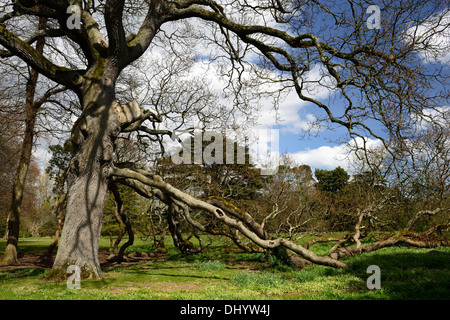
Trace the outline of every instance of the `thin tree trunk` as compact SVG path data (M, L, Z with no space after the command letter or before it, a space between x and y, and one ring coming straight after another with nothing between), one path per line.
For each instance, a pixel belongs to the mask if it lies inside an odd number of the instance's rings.
M112 257L108 260L113 261L115 258L119 264L124 260L123 258L125 250L134 243L134 235L131 224L128 219L125 210L119 191L119 190L115 184L111 184L109 187L113 194L116 202L115 215L120 225L120 233L114 245ZM118 248L121 240L125 233L128 233L128 238L127 242L122 245L119 250Z
M134 233L132 229L131 224L128 220L126 216L125 215L124 219L126 227L126 230L128 234L128 238L127 242L124 243L119 250L118 255L118 263L120 263L124 260L123 258L125 251L128 247L132 246L134 242Z
M186 241L183 236L179 227L180 222L177 211L175 210L173 201L169 198L168 209L167 219L169 228L174 244L174 246L183 252L184 250L184 246Z
M56 204L55 204L57 216L57 231L56 229L54 240L50 245L47 251L50 255L56 247L58 243L59 239L63 226L63 217L65 209L66 199L67 195L65 193L60 200L60 196L57 197Z
M18 254L17 256L19 235L20 229L20 218L25 184L32 153L34 134L34 129L36 121L36 117L41 104L35 104L34 100L39 73L32 68L29 73L29 77L27 82L26 89L25 114L26 113L24 138L22 144L21 153L17 170L15 175L13 184L11 208L7 218L7 243L3 260L0 263L2 265L8 265L19 264ZM45 45L45 38L41 38L37 41L36 48L37 52L42 53ZM39 18L39 30L45 29L47 22L47 18Z
M126 232L126 227L120 216L116 211L115 214L116 219L119 223L119 232L114 242L113 240L112 247L112 251L111 255L114 256L115 256L118 254L120 242L121 242Z

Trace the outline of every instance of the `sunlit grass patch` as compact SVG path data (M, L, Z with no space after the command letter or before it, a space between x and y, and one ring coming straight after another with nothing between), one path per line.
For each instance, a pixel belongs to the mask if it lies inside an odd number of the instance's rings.
M68 289L65 281L54 282L45 280L48 269L38 268L27 268L12 270L0 270L0 299L51 299L74 300L155 299L191 299L195 300L286 299L448 299L450 290L450 248L424 249L401 247L392 247L343 259L349 266L346 270L317 265L310 265L301 269L291 268L279 268L270 264L266 256L260 253L244 253L218 246L215 250L209 249L202 253L186 255L170 248L167 254L157 259L134 265L118 264L103 269L103 279L81 281L81 289ZM368 277L367 268L371 265L379 265L381 272L381 290L368 290L366 283ZM49 238L44 241L33 241L22 243L23 249L33 252L43 249L42 243L48 243ZM138 242L133 251L145 251L144 242ZM318 249L325 253L326 246L319 244ZM148 252L154 249L148 247Z
M207 271L216 271L225 269L226 267L224 263L218 260L209 260L205 262L198 262L197 260L195 267L200 270Z

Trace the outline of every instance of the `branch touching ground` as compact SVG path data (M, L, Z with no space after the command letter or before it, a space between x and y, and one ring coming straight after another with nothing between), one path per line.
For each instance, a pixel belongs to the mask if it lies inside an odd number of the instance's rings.
M450 241L446 240L427 241L423 241L409 238L405 236L401 235L396 235L384 240L378 241L372 244L365 246L363 246L359 249L352 247L347 247L339 248L330 254L329 253L329 257L336 259L340 259L345 257L352 256L357 254L370 252L378 250L383 248L392 246L400 244L404 244L410 246L420 248L433 248L450 245Z
M160 189L171 197L185 204L190 208L197 209L208 212L228 226L237 229L245 236L257 245L265 249L273 249L282 246L300 255L305 259L313 263L340 268L346 268L347 264L327 256L319 256L305 248L288 240L282 238L274 239L263 239L254 232L247 228L243 222L229 217L224 210L216 206L196 198L180 190L165 182L158 175L145 174L130 169L113 167L110 175L137 180L146 185Z
M343 239L339 240L337 244L332 248L331 252L328 256L334 259L339 259L357 254L370 252L395 245L404 244L408 246L420 248L434 248L444 246L450 246L450 241L436 236L436 233L442 230L447 230L450 228L450 224L438 225L422 233L418 233L407 231L403 231L386 239L380 240L368 245L363 246L359 240L359 232L361 225L364 210L362 210L355 228L356 232L352 239L356 242L356 247L346 246L348 247L338 247L343 243L348 241L351 238L348 236Z
M138 181L143 184L154 188L153 194L161 193L179 202L189 223L202 230L203 226L195 222L186 212L186 206L192 209L198 209L210 214L226 225L238 231L257 245L264 249L271 250L283 247L301 256L301 258L288 252L291 259L299 261L298 265L305 265L312 263L341 268L347 267L346 263L339 261L339 259L399 244L422 248L432 248L450 245L450 241L446 240L433 238L434 233L438 230L447 229L450 225L439 226L420 234L405 231L383 240L364 246L360 240L360 230L365 227L361 225L365 214L370 208L360 211L353 236L349 235L342 239L332 238L327 238L317 242L339 241L332 249L330 254L326 256L318 256L307 248L315 242L310 242L304 247L283 238L270 239L264 229L247 213L218 197L213 197L204 201L196 198L174 187L170 184L162 180L160 176L151 174L142 170L137 171L129 168L112 167L111 175L131 181ZM355 242L356 246L339 247L344 243L351 241Z
M434 216L443 211L445 211L446 210L442 208L438 208L436 209L431 211L429 210L423 210L419 211L416 215L411 218L407 224L405 231L407 231L411 230L412 226L423 216L425 215L430 216Z

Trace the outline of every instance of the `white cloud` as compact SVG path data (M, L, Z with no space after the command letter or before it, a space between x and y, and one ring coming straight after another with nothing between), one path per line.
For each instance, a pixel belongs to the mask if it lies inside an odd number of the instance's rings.
M406 32L406 42L414 43L417 50L422 59L427 62L436 62L444 64L450 64L450 9L442 12L438 15L429 19L423 23L409 28Z
M297 162L301 164L305 164L310 166L313 168L317 168L331 170L339 166L348 171L351 171L356 157L350 152L351 148L348 146L355 146L355 144L361 148L363 145L362 137L344 144L333 146L322 146L314 149L310 149L297 152L291 154L292 158ZM366 147L370 149L380 146L381 141L373 139L366 138Z
M428 128L430 124L434 123L443 126L449 126L450 118L450 106L442 106L444 107L431 108L427 108L422 110L421 114L416 114L410 115L415 121L416 128L419 130L424 130Z
M328 146L322 146L318 148L301 151L292 154L293 159L299 163L310 165L312 168L333 169L339 166L343 167L345 169L349 168L348 158L346 153L346 149L345 145L339 145L334 147Z
M260 126L265 128L279 125L284 133L292 133L297 134L301 131L310 129L312 123L317 120L315 114L309 113L302 117L299 112L309 104L299 98L295 90L290 89L280 103L278 108L275 111L274 104L269 100L263 101L259 119ZM303 76L304 94L318 100L323 99L332 94L335 87L332 81L324 69L322 65L316 65L308 72Z

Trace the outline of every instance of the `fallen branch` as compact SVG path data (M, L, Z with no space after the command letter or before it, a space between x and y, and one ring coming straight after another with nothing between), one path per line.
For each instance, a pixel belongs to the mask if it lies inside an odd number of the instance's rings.
M386 239L364 246L360 241L363 217L367 213L381 206L382 204L372 205L365 209L360 211L353 236L349 235L342 239L328 238L311 241L304 247L293 242L282 238L270 239L264 229L255 221L251 215L243 211L221 198L214 197L204 200L198 199L174 187L165 181L159 176L148 173L144 171L125 167L121 168L114 167L111 172L112 176L124 178L128 185L132 185L142 193L144 193L144 187L137 188L137 183L130 183L134 181L153 188L150 192L146 191L147 194L157 195L164 203L169 199L173 200L179 208L186 208L197 209L209 214L229 227L239 232L261 248L273 251L280 247L293 251L286 254L293 260L297 260L297 265L305 265L312 263L340 268L344 268L348 265L338 259L362 253L374 251L383 248L399 244L423 248L432 248L450 245L449 241L431 238L438 230L442 230L443 226L430 229L426 233L417 234L410 232L403 232ZM318 256L307 248L312 244L317 242L338 241L328 256ZM202 231L206 231L205 227L192 219L189 214L189 209L184 209L182 213L188 222ZM357 246L340 247L341 244L353 240ZM302 257L293 255L294 252Z
M348 247L338 248L328 255L330 257L334 259L340 259L345 257L352 256L357 254L370 252L378 250L383 248L401 244L404 244L408 246L420 248L434 248L444 246L450 246L450 241L442 239L436 239L432 240L428 238L430 240L419 240L429 236L429 232L427 231L423 233L414 233L414 234L402 232L386 239L382 240L376 242L359 248L347 246ZM447 226L448 229L448 223Z
M113 167L110 175L137 180L146 185L160 189L169 196L185 204L190 208L197 209L208 212L228 226L236 229L253 242L264 249L273 249L282 246L300 255L305 259L317 264L325 265L340 268L346 268L347 264L327 256L319 256L301 246L282 238L272 240L268 239L262 239L259 235L247 228L243 222L229 217L224 210L216 206L196 198L182 191L163 181L161 177L154 175L146 174L130 169ZM232 212L230 210L225 211Z
M420 211L408 221L407 225L404 230L406 231L410 231L412 227L421 217L425 215L430 216L434 216L439 213L445 210L446 209L440 208L436 208L436 209L431 211L429 210L422 210Z
M335 242L341 241L342 240L341 238L333 237L320 237L318 238L312 239L306 242L304 245L305 248L309 249L312 245L320 243Z

